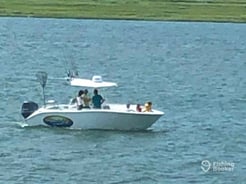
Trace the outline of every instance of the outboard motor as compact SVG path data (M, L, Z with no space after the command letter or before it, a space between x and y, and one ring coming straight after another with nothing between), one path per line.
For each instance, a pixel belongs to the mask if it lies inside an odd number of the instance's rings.
M24 118L26 118L32 114L32 113L38 109L38 104L34 102L30 101L26 101L22 104L21 113Z

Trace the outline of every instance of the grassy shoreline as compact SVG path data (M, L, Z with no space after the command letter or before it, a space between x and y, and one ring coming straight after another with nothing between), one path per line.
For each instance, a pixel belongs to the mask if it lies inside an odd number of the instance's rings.
M43 0L23 0L21 1L17 0L1 0L0 9L0 16L15 17L35 17L58 18L94 19L109 19L142 20L171 21L195 21L218 22L233 22L246 23L246 4L245 0L184 0L180 1L174 0L99 0Z

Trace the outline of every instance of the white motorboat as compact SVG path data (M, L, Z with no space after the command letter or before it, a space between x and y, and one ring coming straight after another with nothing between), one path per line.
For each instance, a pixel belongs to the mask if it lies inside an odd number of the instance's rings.
M135 104L104 104L101 109L87 108L83 108L80 110L77 109L77 103L62 104L58 104L54 101L49 101L39 108L38 104L28 101L30 102L24 102L22 106L22 114L24 118L26 123L31 126L44 125L54 127L67 127L85 129L93 129L116 130L144 130L148 128L158 120L164 113L158 110L150 109L146 112L138 110L139 105ZM112 82L104 82L101 76L94 76L92 80L77 78L71 78L70 85L75 86L95 88L117 86L117 84ZM44 88L46 83L47 77L43 71L38 77L43 88L43 95L44 93ZM144 109L144 106L140 106L140 109ZM45 103L45 97L44 100Z

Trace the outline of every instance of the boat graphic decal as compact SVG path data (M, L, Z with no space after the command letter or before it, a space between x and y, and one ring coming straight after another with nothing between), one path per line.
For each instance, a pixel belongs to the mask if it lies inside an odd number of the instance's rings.
M59 127L69 127L73 125L73 121L70 119L66 117L58 115L50 115L52 116L48 116L43 119L44 123L45 123L50 126Z

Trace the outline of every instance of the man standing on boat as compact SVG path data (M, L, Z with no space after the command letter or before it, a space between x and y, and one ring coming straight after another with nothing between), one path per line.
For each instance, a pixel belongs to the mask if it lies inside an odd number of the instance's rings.
M100 109L102 104L105 100L106 99L102 99L104 98L99 94L98 95L98 90L96 89L94 89L94 96L92 98L93 108L96 108Z
M85 88L84 93L82 96L83 102L84 103L84 107L82 108L90 108L90 103L91 99L89 95L88 94L88 90L86 89Z
M77 109L80 110L83 108L83 103L82 96L84 93L83 89L82 91L81 89L78 93L78 95L76 99L77 101Z

